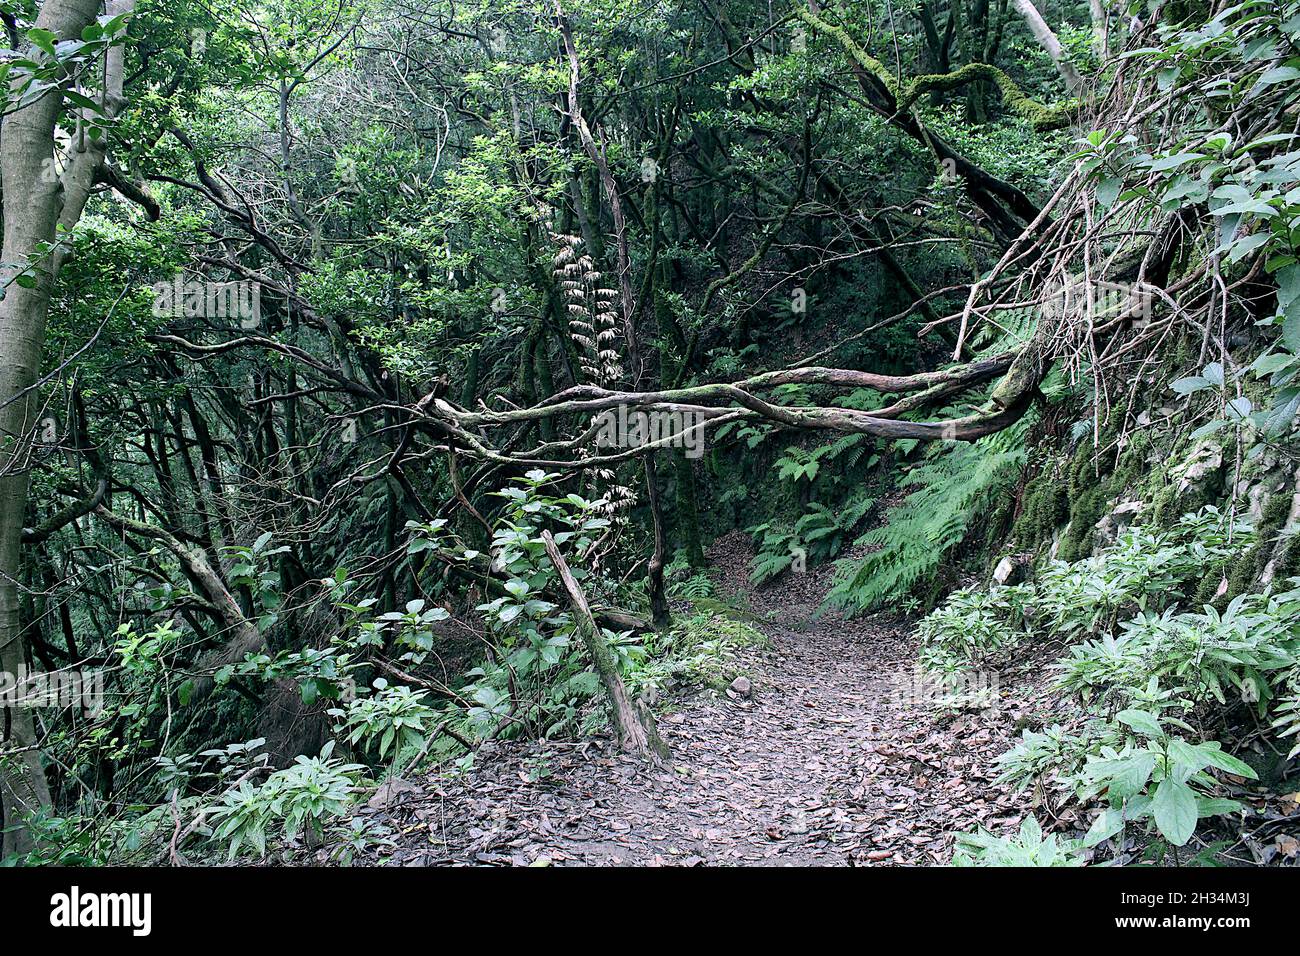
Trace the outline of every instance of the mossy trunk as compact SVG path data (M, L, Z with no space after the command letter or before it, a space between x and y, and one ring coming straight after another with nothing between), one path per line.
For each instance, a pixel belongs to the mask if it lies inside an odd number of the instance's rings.
M669 755L668 749L659 736L652 714L643 706L632 700L618 670L617 661L591 611L585 595L576 581L549 531L542 531L542 537L546 552L558 574L573 613L574 621L606 693L611 718L619 744L625 750L633 752L660 766Z

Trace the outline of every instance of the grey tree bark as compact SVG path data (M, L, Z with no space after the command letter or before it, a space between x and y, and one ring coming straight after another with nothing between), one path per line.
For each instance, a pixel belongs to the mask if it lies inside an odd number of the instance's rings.
M54 131L65 104L62 86L0 119L0 182L3 188L3 242L0 258L0 392L0 670L17 673L27 657L19 611L20 542L28 494L29 463L41 409L37 388L52 287L68 251L57 243L61 229L70 231L80 218L105 155L105 141L78 136L71 144L61 173L53 163L58 146ZM31 832L19 824L28 813L50 806L50 795L40 756L32 710L11 706L0 711L0 798L6 829L2 854L24 853L32 848ZM44 0L35 27L53 32L59 39L76 38L99 14L99 0ZM123 50L119 45L106 54L103 112L111 117L122 109ZM109 0L108 14L130 14L135 0ZM34 280L27 288L13 280L25 270Z
M1059 39L1047 24L1031 0L1013 0L1015 6L1039 44L1050 57L1071 93L1077 93L1082 85L1082 79L1075 65L1065 54Z
M1094 33L1094 42L1100 61L1105 65L1109 54L1109 15L1103 0L1090 0L1089 4Z

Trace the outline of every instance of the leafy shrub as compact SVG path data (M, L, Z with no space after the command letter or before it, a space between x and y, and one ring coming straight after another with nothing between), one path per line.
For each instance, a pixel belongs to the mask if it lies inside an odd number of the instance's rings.
M1281 698L1275 711L1276 719L1273 726L1279 730L1279 735L1283 737L1294 736L1300 733L1300 668L1292 670L1292 674L1287 683L1287 694ZM1300 739L1298 739L1287 755L1288 760L1295 757L1300 753Z
M555 571L545 552L542 530L552 530L555 542L566 550L575 577L583 581L593 601L605 585L593 572L594 555L611 524L605 500L588 500L576 494L552 495L548 490L560 476L533 469L496 493L507 502L492 532L491 560L495 570L509 574L502 594L476 607L492 637L493 657L465 673L463 724L471 736L492 734L553 736L574 725L599 687L569 614L543 596L555 583ZM473 564L481 557L452 534L444 521L427 524L407 524L412 536L407 550L410 557L437 554L445 560ZM380 620L401 621L401 634L425 634L429 624L423 601L415 601L402 613L382 615ZM645 652L629 634L604 633L622 668ZM423 655L423 644L417 641L417 650Z
M1209 696L1223 704L1229 703L1225 690L1231 690L1237 700L1259 705L1262 713L1272 695L1267 673L1294 664L1298 643L1293 634L1300 621L1300 606L1262 595L1240 595L1221 614L1208 605L1200 613L1178 613L1171 607L1162 614L1146 612L1120 624L1120 636L1103 638L1071 649L1069 657L1057 666L1061 671L1060 686L1088 700L1096 698L1104 703L1123 704L1154 677L1193 707Z
M1275 696L1282 696L1275 723L1284 730L1298 726L1292 681L1300 666L1300 592L1239 595L1221 612L1208 605L1193 613L1176 605L1186 584L1212 573L1250 542L1251 530L1208 507L1167 532L1134 527L1096 556L1073 563L1053 562L1034 584L959 593L922 622L922 662L942 671L979 659L1023 635L1037 633L1083 639L1057 664L1059 689L1076 694L1096 716L1072 732L1058 724L1043 732L1028 731L999 761L1000 779L1023 787L1038 779L1082 802L1103 798L1107 805L1082 843L1092 848L1132 826L1150 838L1156 855L1189 842L1200 819L1239 810L1237 803L1217 797L1212 768L1252 780L1256 772L1212 740L1199 742L1169 733L1168 726L1193 731L1181 718L1213 700L1221 705L1247 704L1263 717ZM983 836L977 847L1003 859L1015 853L1015 846Z
M259 787L247 780L224 793L211 813L212 840L226 847L228 858L233 859L247 848L264 857L267 851L268 831L278 823L283 840L292 841L303 831L310 845L319 845L329 824L350 815L355 805L359 779L365 768L358 764L347 764L331 756L334 746L332 741L323 747L318 757L299 756L291 766L274 773Z
M1081 854L1083 846L1080 841L1062 840L1055 834L1044 835L1041 826L1032 815L1024 819L1016 836L998 836L983 830L957 835L957 848L952 861L954 866L1025 867L1070 867L1081 866L1085 863Z
M391 837L392 830L371 817L362 817L358 816L343 824L332 827L331 834L329 857L332 862L342 866L351 866L357 854L383 847L392 847L397 844Z
M381 678L375 682L376 692L372 695L359 697L344 708L332 709L329 714L342 719L342 729L349 743L374 749L381 761L391 749L395 759L402 749L422 742L428 730L428 726L436 716L436 712L424 702L425 694L412 692L410 688L403 686L389 687Z
M1225 560L1250 541L1248 527L1227 522L1216 509L1185 517L1173 532L1163 533L1140 528L1128 529L1113 546L1093 557L1070 563L1051 561L1032 584L959 590L920 623L923 664L943 671L986 659L990 654L1027 634L1046 634L1068 639L1101 634L1095 641L1075 647L1062 665L1062 686L1093 699L1102 686L1117 694L1145 687L1150 677L1177 676L1197 699L1205 688L1222 702L1225 682L1258 700L1259 672L1289 665L1294 648L1283 645L1295 622L1300 623L1300 603L1291 597L1238 596L1221 615L1208 606L1199 614L1178 613L1172 606L1159 613L1143 609L1171 605L1179 597L1179 588L1217 561ZM1136 612L1137 617L1121 622L1122 615Z
M923 619L917 631L922 647L919 660L928 670L948 671L974 663L982 662L999 650L1018 641L1025 633L1011 621L1018 616L1016 609L1024 589L1018 586L989 589L967 588L953 593L945 604Z
M1113 546L1092 557L1071 563L1052 562L1039 574L1039 597L1036 604L1047 630L1066 639L1113 629L1122 614L1170 605L1179 597L1180 589L1190 581L1199 579L1248 546L1252 532L1247 524L1231 521L1214 507L1207 507L1197 514L1183 517L1175 528L1165 532L1136 526L1123 532Z
M1181 847L1191 839L1200 818L1241 811L1242 806L1235 801L1214 797L1211 792L1218 782L1208 773L1209 767L1254 780L1257 774L1244 762L1224 752L1217 740L1194 744L1179 736L1169 736L1162 721L1144 710L1126 710L1117 715L1118 722L1131 729L1144 742L1127 744L1121 749L1107 746L1084 767L1083 778L1091 791L1105 796L1110 806L1095 821L1084 842L1091 847L1123 831L1129 824L1137 824L1158 835L1168 844Z
M1121 730L1109 721L1095 719L1086 722L1078 732L1072 732L1058 723L1041 732L1025 730L1017 744L998 758L999 782L1010 782L1022 789L1037 781L1045 781L1069 795L1075 795L1081 786L1083 769L1090 757L1100 754L1102 746L1110 745L1119 746L1123 743Z

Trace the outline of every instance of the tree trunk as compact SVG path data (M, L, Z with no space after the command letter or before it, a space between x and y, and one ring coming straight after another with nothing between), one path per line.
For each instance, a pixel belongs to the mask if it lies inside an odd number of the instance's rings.
M67 254L66 246L56 245L58 225L70 232L79 219L104 156L103 144L84 136L73 140L62 175L50 175L57 146L54 133L64 99L60 88L0 119L4 233L0 262L0 284L6 293L0 303L0 670L16 672L26 659L18 597L20 543L27 502L32 439L43 412L36 385L42 360L48 310L54 281ZM31 710L11 707L0 713L0 750L18 751L0 765L0 796L5 822L3 853L25 853L33 847L30 831L18 825L26 813L50 806L50 795L41 762ZM99 0L45 0L35 24L62 39L77 38L99 13ZM104 112L113 116L121 107L123 50L118 46L107 54ZM109 15L130 13L135 0L109 0ZM25 271L31 288L18 285L14 278Z
M620 746L660 765L668 755L668 749L658 734L653 717L646 708L632 701L618 671L616 660L592 614L584 594L571 573L549 531L542 531L542 537L547 554L557 571L573 612L575 623L606 691L612 720Z
M1070 93L1077 93L1082 86L1082 79L1076 67L1066 56L1059 40L1047 24L1031 0L1013 0L1017 10L1025 21L1034 37L1050 58L1065 82Z
M1090 13L1093 25L1095 47L1100 61L1104 66L1108 58L1109 42L1109 15L1102 0L1089 0Z
M554 0L556 17L570 65L568 111L583 147L596 168L610 205L614 226L621 309L633 388L639 388L645 369L635 324L636 309L631 286L631 266L626 235L626 225L621 197L604 151L604 142L598 143L581 112L579 98L579 62L576 48L559 0ZM671 614L664 583L664 568L667 562L663 514L653 453L642 458L653 531L654 550L648 565L648 588L655 627L664 628L671 624Z

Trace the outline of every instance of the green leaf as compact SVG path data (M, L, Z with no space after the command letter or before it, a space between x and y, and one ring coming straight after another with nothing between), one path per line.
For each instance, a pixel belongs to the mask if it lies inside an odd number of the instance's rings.
M1283 340L1289 350L1295 352L1300 351L1300 264L1292 263L1278 270L1275 276L1278 286L1278 312L1283 318Z
M1270 233L1264 232L1246 236L1232 243L1228 258L1229 263L1236 263L1262 245L1270 238Z
M1256 88L1264 87L1285 82L1290 82L1300 78L1300 69L1288 66L1279 66L1266 71L1262 74L1256 84Z
M36 46L51 56L55 56L55 48L56 34L44 29L34 28L26 32L26 38Z
M1175 846L1183 846L1189 841L1195 830L1198 818L1196 795L1187 784L1172 778L1167 778L1158 785L1153 799L1152 808L1157 828L1164 837Z
M1239 801L1222 798L1205 798L1197 797L1198 818L1203 818L1211 816L1235 814L1241 812L1245 806Z
M1095 190L1098 203L1104 208L1110 208L1116 200L1123 185L1121 178L1111 177L1105 179L1098 183Z
M72 90L65 90L64 95L66 99L75 105L82 108L96 113L100 112L100 105L95 101L84 95Z
M1106 809L1096 818L1084 838L1083 842L1085 847L1093 847L1123 830L1124 822L1123 814L1117 809Z
M1107 759L1094 759L1089 761L1086 770L1090 778L1104 783L1111 797L1121 799L1129 798L1139 793L1146 785L1155 767L1156 755L1144 750L1135 752L1123 757Z
M1210 382L1201 376L1189 376L1177 380L1170 384L1170 388L1177 393L1183 395L1191 394L1211 387Z
M1270 375L1291 365L1294 361L1294 356L1283 353L1273 353L1262 355L1253 362L1250 369L1260 376Z
M1154 738L1164 737L1164 732L1156 718L1148 712L1135 709L1129 709L1119 713L1116 718L1122 723L1130 727L1141 735Z
M1194 160L1207 158L1202 154L1185 152L1150 162L1149 167L1152 171L1159 172L1176 168Z
M1222 751L1218 746L1218 742L1214 741L1206 744L1202 744L1198 749L1209 765L1241 777L1253 780L1258 778L1256 773L1250 766L1239 759Z

